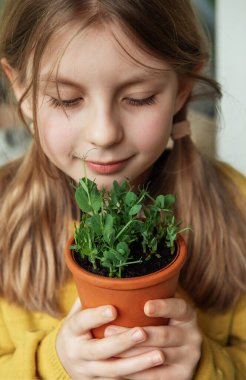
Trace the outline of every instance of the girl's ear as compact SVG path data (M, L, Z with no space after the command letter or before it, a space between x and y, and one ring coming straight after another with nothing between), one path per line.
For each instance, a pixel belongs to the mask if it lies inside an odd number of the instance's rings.
M194 83L192 80L186 80L185 83L180 84L177 95L176 99L175 110L175 114L177 114L183 107L187 101L192 91Z
M22 96L25 92L26 91L26 87L22 84L19 82L18 75L17 71L13 68L12 67L5 58L1 58L1 64L2 68L10 83L13 91L18 102L19 102ZM32 120L32 109L30 100L27 98L21 103L21 108L24 114L28 119Z
M179 85L176 101L175 114L177 114L183 108L187 101L189 97L190 96L195 83L195 79L189 78L191 79L181 79ZM193 71L193 74L197 75L202 72L202 71L204 67L204 62L200 62L195 68Z

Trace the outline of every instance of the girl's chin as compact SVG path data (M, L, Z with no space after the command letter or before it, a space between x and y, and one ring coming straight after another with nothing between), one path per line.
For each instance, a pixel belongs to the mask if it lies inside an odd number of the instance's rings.
M113 185L113 181L115 180L119 183L122 183L125 178L115 176L111 176L106 178L101 178L97 176L94 178L90 178L91 180L95 180L95 181L97 185L98 189L102 189L103 188L107 190L109 190L111 189Z
M113 185L113 181L117 181L118 183L122 183L125 179L129 180L131 185L134 188L138 188L139 185L143 185L148 179L151 170L147 170L147 171L141 174L135 178L131 178L131 176L127 177L127 175L114 174L110 175L101 175L90 173L87 172L87 176L91 181L95 181L99 190L103 188L107 190L111 189ZM78 183L80 178L81 178L85 175L81 174L79 175L81 176L74 178L74 179L76 183Z
M98 176L94 176L88 175L88 177L91 181L95 181L99 190L100 190L103 188L107 190L108 190L112 189L113 185L113 182L116 181L121 184L125 179L129 179L128 178L121 176L104 176L102 177ZM79 179L83 176L81 176L78 178L74 179L76 183L77 185L79 181ZM135 187L135 183L132 183L130 178L130 184L134 187Z
M111 189L113 185L113 181L116 180L120 183L125 179L112 176L109 177L109 176L105 178L105 175L103 178L96 175L93 177L92 175L88 175L87 173L87 178L96 183L98 188L100 189L104 188L108 190L110 190ZM73 181L74 180L76 184L78 184L80 179L84 177L84 175L80 175L79 177L73 177Z

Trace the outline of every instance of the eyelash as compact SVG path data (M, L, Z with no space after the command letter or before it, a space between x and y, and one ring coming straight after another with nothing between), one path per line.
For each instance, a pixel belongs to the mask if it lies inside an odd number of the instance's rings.
M61 100L51 97L49 100L49 101L54 108L63 107L67 108L74 107L78 105L82 99L83 98L77 98L69 100Z
M81 98L77 98L69 100L61 100L51 97L49 101L54 108L63 107L68 108L72 107L76 107L80 102L83 99ZM152 96L145 98L142 99L126 98L128 104L132 106L140 106L151 105L156 103L155 95L152 95Z
M151 105L156 103L155 95L149 96L151 97L141 99L127 98L126 99L129 105L136 106L138 106Z

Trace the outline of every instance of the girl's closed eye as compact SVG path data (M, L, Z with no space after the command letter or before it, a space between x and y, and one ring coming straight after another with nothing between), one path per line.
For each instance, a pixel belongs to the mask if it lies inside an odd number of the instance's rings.
M51 103L52 107L56 108L60 107L71 108L80 105L83 98L80 97L71 99L59 99L52 97L47 102ZM127 98L125 99L129 105L134 106L140 106L151 105L156 103L156 100L155 95L151 95L150 97L138 99L134 98Z
M152 95L146 98L139 99L135 98L129 98L131 97L125 98L125 99L129 105L136 106L140 106L151 105L156 103L156 99L155 95Z
M51 104L52 107L56 108L61 107L70 108L75 107L81 104L83 98L79 97L71 99L58 99L53 97L49 97L51 98L47 101Z

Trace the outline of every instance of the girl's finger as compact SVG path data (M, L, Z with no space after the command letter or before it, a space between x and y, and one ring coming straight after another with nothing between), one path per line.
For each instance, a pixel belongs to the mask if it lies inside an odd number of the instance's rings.
M176 347L180 346L184 344L186 339L186 331L178 326L172 326L168 325L166 326L152 326L144 327L144 331L147 333L148 339L141 344L142 347L148 346L161 347ZM105 336L109 336L117 334L121 331L124 331L123 328L116 326L109 326L105 331Z
M109 378L108 377L104 378L106 377L97 377L94 379L99 380L109 380ZM117 377L119 378L114 378L114 380L126 380L123 378L121 378Z
M111 326L107 326L104 332L104 336L107 337L112 336L110 335L115 335L126 331L130 329L129 328L115 325L109 325Z
M185 322L189 322L195 318L195 312L184 300L180 299L172 298L167 299L163 299L151 300L147 301L144 307L144 311L147 316L152 317L161 317L170 318L178 321Z
M95 360L105 360L116 356L120 354L125 351L130 349L147 338L146 334L143 329L139 328L134 328L122 333L110 336L111 337L95 340L97 339L90 340L81 344L81 349L80 351L82 360L91 360L92 357L94 361Z
M159 351L163 352L163 354L165 358L165 365L168 364L176 364L181 362L185 360L187 356L187 346L180 346L167 348L163 348L153 344L152 346L147 345L147 339L146 342L140 344L136 346L117 354L119 358L127 358L139 355L150 352L154 350L158 347Z
M150 326L145 328L145 330L148 336L148 340L145 345L148 345L158 347L176 347L183 346L186 342L186 330L177 326L167 325L165 326Z
M164 357L162 352L156 350L149 353L129 358L117 359L110 359L106 361L91 361L86 362L86 369L91 376L100 376L100 374L105 374L104 378L105 377L109 379L111 378L115 379L116 378L122 377L124 378L133 373L139 372L157 366L164 364Z
M175 365L187 362L187 361L191 362L195 361L199 357L200 359L200 354L199 350L193 350L192 354L191 354L189 349L186 345L181 347L169 348L159 348L158 350L162 352L165 358L165 365ZM156 347L143 347L137 346L127 351L126 351L119 355L120 358L124 358L131 357L152 351L156 349Z
M71 316L70 317L67 322L67 327L69 328L73 335L80 335L84 334L93 329L114 320L116 318L117 312L115 308L110 305L105 306L101 306L96 308L89 308L76 313Z
M163 353L163 355L165 358L165 365L177 365L177 363L183 363L187 358L187 347L179 347L175 348L171 348L165 349L160 348L159 351ZM137 346L121 353L116 357L120 358L128 358L154 351L157 347L143 347Z
M126 380L141 380L168 379L166 380L173 379L182 379L186 378L189 379L193 378L191 373L189 373L185 374L185 368L181 366L168 366L163 365L165 366L160 366L156 368L147 369L146 371L141 371L137 373L128 375L125 379Z

